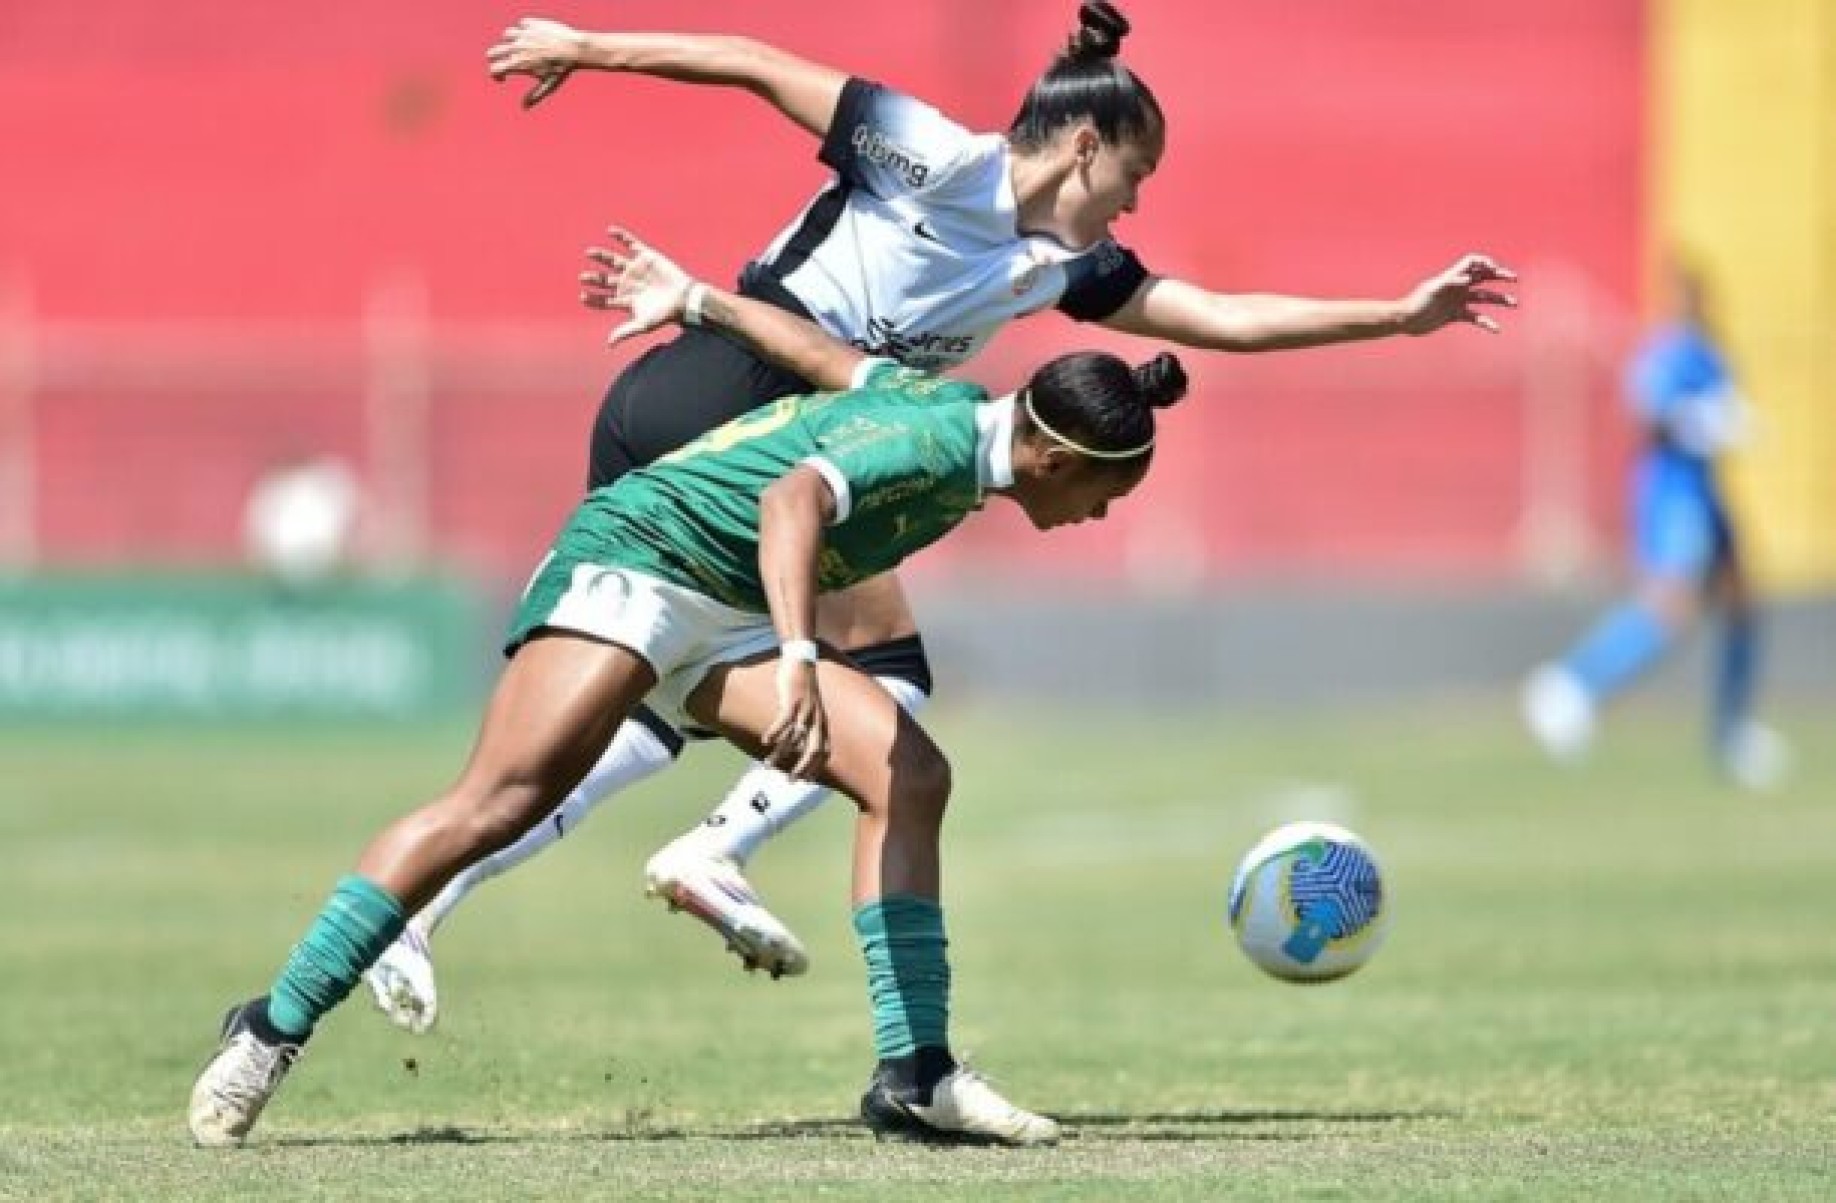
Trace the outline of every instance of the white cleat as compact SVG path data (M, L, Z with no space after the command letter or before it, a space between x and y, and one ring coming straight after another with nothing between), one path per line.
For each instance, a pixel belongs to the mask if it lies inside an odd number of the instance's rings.
M423 1035L432 1030L438 1020L438 994L429 934L418 920L411 919L398 937L364 975L376 1006L397 1026L415 1035Z
M798 937L769 911L733 859L708 853L689 836L681 837L654 855L645 866L646 894L664 900L672 910L684 910L723 936L729 950L738 955L748 972L763 969L774 978L803 975L808 969L808 956Z
M1776 730L1757 722L1749 721L1737 726L1717 749L1717 762L1722 772L1738 787L1753 792L1770 792L1782 786L1791 774L1793 758L1790 743Z
M1532 735L1550 758L1562 764L1577 764L1585 757L1592 743L1596 727L1596 706L1583 685L1573 674L1558 665L1539 666L1527 679L1520 694L1523 720Z
M1056 1144L1061 1135L1059 1124L1050 1118L1027 1111L1003 1098L982 1075L961 1064L933 1085L928 1103L922 1101L917 1090L899 1090L877 1072L861 1102L862 1117L878 1138L935 1143L968 1143L1032 1146Z
M255 1034L249 1024L249 1011L262 1003L258 1000L235 1007L225 1016L221 1046L194 1083L188 1111L188 1127L195 1143L200 1147L219 1148L240 1146L301 1051L299 1043L268 1043Z

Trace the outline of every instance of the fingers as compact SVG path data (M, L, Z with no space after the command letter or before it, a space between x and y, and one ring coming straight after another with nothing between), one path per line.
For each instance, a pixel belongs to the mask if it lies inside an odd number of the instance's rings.
M1468 314L1465 320L1489 333L1498 334L1501 328L1498 322L1486 314Z
M536 84L522 97L521 105L524 110L531 109L558 90L571 74L570 70L562 69L541 76Z
M1455 265L1454 274L1470 282L1497 281L1515 282L1519 278L1515 272L1498 263L1490 257L1482 254L1473 253L1465 256Z
M826 724L818 722L808 727L794 726L789 729L787 741L797 754L790 767L784 770L794 779L808 780L826 764L829 752Z
M521 71L530 71L540 59L525 43L522 29L518 26L511 26L504 30L499 41L486 49L488 69L493 78L501 82L506 75Z
M619 245L613 248L587 247L583 253L590 259L608 269L611 274L619 278L631 278L643 282L666 281L683 273L671 261L626 230L618 227L608 229L608 239Z
M650 247L627 229L619 226L610 226L607 230L608 237L625 248L628 253L634 256L649 251Z
M598 273L587 272L579 274L578 281L582 287L579 300L587 308L624 311L631 309L631 298L628 291L615 278Z
M1469 293L1469 298L1472 303L1489 304L1512 308L1517 307L1517 300L1513 295L1486 289L1474 289Z
M506 30L505 39L487 48L487 58L488 70L493 79L501 82L505 75L514 68L514 58L517 48L512 39L515 30Z
M805 744L804 754L794 766L788 771L788 775L797 780L813 780L826 765L829 755L829 749L826 732L813 732Z
M809 780L826 765L831 750L826 724L820 717L808 723L791 716L786 716L773 724L760 739L765 749L764 761L795 779Z
M794 727L786 727L778 732L775 738L768 732L762 741L765 749L764 762L774 768L789 774L802 755L805 738L804 730Z
M582 283L589 282L588 276L593 277L593 282L602 282L608 285L626 277L636 266L639 260L634 256L618 250L596 247L590 247L585 250L585 256L607 270L599 273L591 272L582 273L581 278Z
M627 269L637 258L649 250L648 246L642 243L627 231L613 226L607 232L609 239L619 245L614 248L591 246L583 251L587 257L607 267L620 271Z
M501 39L487 50L488 72L495 81L501 82L513 73L531 75L536 81L521 99L522 108L529 109L540 103L563 85L573 69L556 36L566 31L563 27L539 19L524 18L503 30Z

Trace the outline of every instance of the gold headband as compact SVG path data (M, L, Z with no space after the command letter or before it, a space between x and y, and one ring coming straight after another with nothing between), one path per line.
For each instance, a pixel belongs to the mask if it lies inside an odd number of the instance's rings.
M1138 448L1120 451L1107 451L1090 448L1082 445L1059 432L1042 420L1033 404L1030 389L1025 389L1020 394L1028 416L1035 425L1053 439L1084 456L1100 460L1123 460L1139 457L1152 449L1156 440L1152 437Z

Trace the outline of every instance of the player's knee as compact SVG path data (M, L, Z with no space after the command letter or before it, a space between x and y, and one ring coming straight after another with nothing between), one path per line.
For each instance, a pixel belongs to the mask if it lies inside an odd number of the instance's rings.
M953 785L953 770L948 760L938 748L927 740L903 752L895 761L891 785L893 811L910 819L931 823L940 822L947 806Z

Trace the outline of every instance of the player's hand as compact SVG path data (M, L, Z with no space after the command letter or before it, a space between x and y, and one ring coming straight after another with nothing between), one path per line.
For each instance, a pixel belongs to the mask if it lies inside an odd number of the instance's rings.
M830 752L826 716L817 682L817 664L786 659L779 662L777 676L778 710L773 722L763 735L766 763L799 780L811 780L825 766Z
M589 308L623 311L631 316L608 335L608 346L680 319L693 279L676 264L620 227L612 227L607 231L613 247L590 247L584 252L599 268L581 273L578 278L582 287L581 302Z
M1468 323L1492 333L1500 331L1499 323L1484 307L1513 308L1518 304L1515 295L1485 286L1497 282L1516 282L1517 274L1484 255L1469 253L1445 271L1421 283L1403 301L1402 330L1411 335L1426 335L1454 322Z
M536 82L522 98L523 108L531 108L556 91L579 62L586 36L570 26L548 19L525 17L506 29L501 40L486 51L489 71L494 80L501 82L510 75L527 75Z

